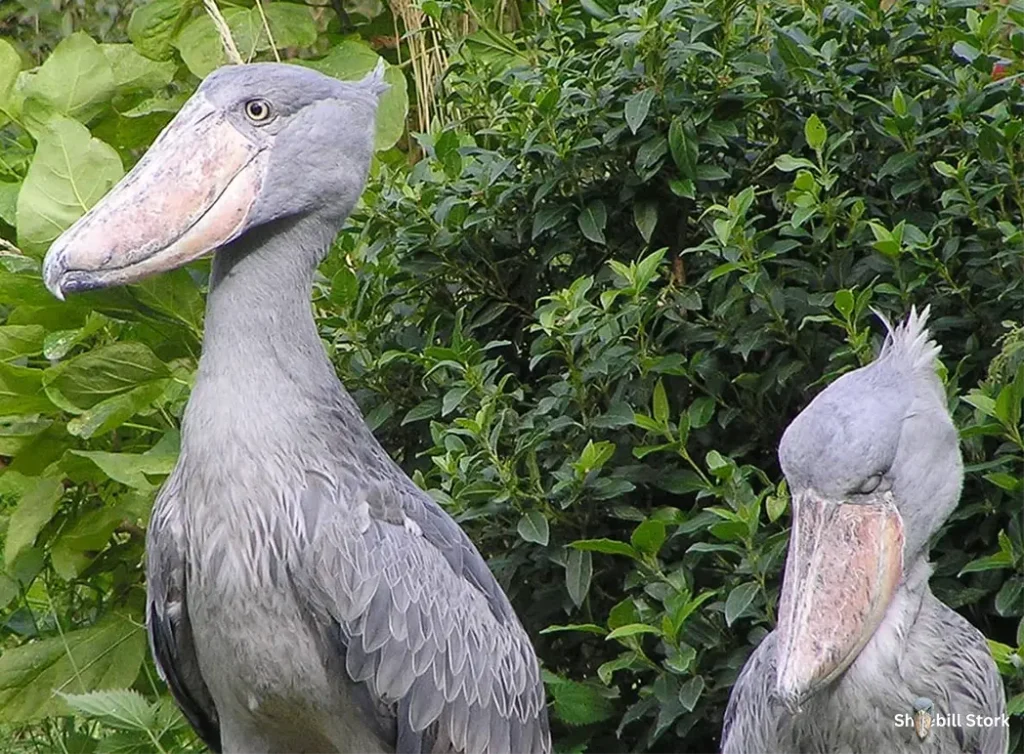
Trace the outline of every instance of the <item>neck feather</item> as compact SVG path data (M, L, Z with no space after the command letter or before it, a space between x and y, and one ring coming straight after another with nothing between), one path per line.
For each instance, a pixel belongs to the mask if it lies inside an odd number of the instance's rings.
M261 438L259 449L302 442L303 427L309 430L308 421L341 409L357 427L365 427L357 408L340 383L320 341L310 302L313 276L318 263L333 237L333 230L308 218L296 222L282 223L250 232L233 244L218 251L214 259L206 316L203 351L195 384L186 414L183 438L186 446L252 436Z

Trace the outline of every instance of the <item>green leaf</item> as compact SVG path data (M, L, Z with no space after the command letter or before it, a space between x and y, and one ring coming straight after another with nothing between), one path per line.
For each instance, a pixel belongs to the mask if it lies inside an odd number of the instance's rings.
M812 169L816 167L811 161L804 158L798 158L788 154L784 154L775 159L774 164L776 168L784 172L791 172L801 169Z
M304 4L274 2L264 3L263 10L274 44L278 49L294 47L308 47L316 43L317 37L317 26L311 14L311 9ZM254 20L259 19L259 38L255 44L258 49L268 49L272 46L266 36L266 29L260 17L258 8L253 8Z
M22 66L22 61L20 56L13 46L4 40L0 38L0 116L11 117L13 109L9 101ZM5 117L0 117L0 125L4 125Z
M115 93L115 79L110 63L98 44L84 32L75 32L61 41L25 86L26 99L35 99L45 104L48 109L56 113L73 118L82 123L87 123L105 107Z
M751 603L759 590L759 586L753 582L748 582L735 587L730 593L726 601L725 610L726 625L731 626L736 619Z
M593 200L580 213L577 220L580 230L587 239L598 244L605 244L605 238L604 231L607 220L607 213L604 202L600 200Z
M126 517L125 512L117 507L102 507L78 516L70 527L64 529L50 545L51 560L54 568L61 577L69 581L79 575L94 558L96 554L105 548L113 532Z
M541 512L534 510L528 512L521 517L518 523L517 528L518 533L525 541L535 543L543 546L547 546L549 539L549 525L547 520Z
M5 564L8 569L23 551L33 545L38 534L52 518L63 495L63 480L56 477L44 477L38 481L32 489L22 497L12 515L7 528L5 547ZM0 698L2 698L2 686L0 686Z
M125 730L147 731L156 727L156 709L139 692L129 689L119 689L108 691L96 691L83 694L59 693L72 710L85 718L98 721L109 727Z
M533 218L531 234L531 239L536 240L542 233L555 227L564 219L566 212L566 207L563 205L554 205L540 208L535 214Z
M579 475L584 476L590 472L600 470L613 455L616 447L611 441L600 441L595 443L590 439L581 453L580 457L573 465Z
M766 507L770 522L775 522L784 513L788 506L789 502L789 497L785 495L769 495L767 499L767 503Z
M652 87L633 94L626 101L624 111L626 122L632 133L636 134L646 119L656 91Z
M228 62L225 52L215 25L208 14L204 12L194 17L173 39L172 43L191 72L197 77L202 79L214 70ZM229 6L221 8L221 12L230 30L240 54L245 59L256 51L253 44L258 38L255 33L251 11L256 12L255 8L250 9Z
M632 545L639 551L649 555L656 555L660 549L666 538L666 525L661 521L648 519L635 528L631 536Z
M19 415L27 415L54 410L53 406L43 390L43 371L0 362L0 416Z
M146 646L145 631L141 620L112 615L97 625L6 649L0 660L0 718L9 724L33 722L48 717L67 713L64 701L55 692L87 693L94 690L129 687L134 682L142 664Z
M848 322L853 312L855 303L853 292L848 289L843 289L836 292L835 296L834 305L837 310Z
M1004 583L997 594L994 602L997 613L1004 617L1014 617L1024 614L1024 577L1015 576Z
M680 703L687 712L692 712L704 689L704 679L700 676L694 676L681 686L678 696Z
M579 550L609 554L623 555L634 558L638 557L637 551L628 544L615 540L604 538L592 539L578 540L571 543L570 546Z
M146 475L166 475L172 471L177 460L177 453L138 454L97 451L71 450L70 453L90 460L111 479L136 489L144 491L152 490L155 486L148 480Z
M690 428L697 429L706 426L713 416L715 409L715 401L712 397L703 396L695 399L688 408L687 413Z
M572 549L568 554L566 561L566 587L570 597L577 607L581 606L588 593L593 571L591 552Z
M140 343L122 342L97 348L51 368L45 373L44 382L48 396L67 410L79 413L112 396L127 392L139 386L170 377L170 370L148 347Z
M388 65L383 78L391 88L380 97L376 115L377 129L375 146L378 151L388 149L396 144L405 132L409 101L406 78L401 68ZM360 41L348 40L333 45L329 54L323 58L313 61L300 61L305 65L342 80L358 80L373 70L380 58L372 48Z
M45 330L41 325L9 325L0 327L0 360L5 361L24 356L35 355L42 353Z
M103 735L96 744L94 754L149 754L152 750L153 742L149 734L138 731L117 731Z
M601 626L594 624L570 624L566 625L555 625L549 626L538 633L543 634L547 634L565 632L581 632L594 634L603 636L607 634L607 630Z
M605 695L607 692L594 685L560 679L547 685L552 698L555 715L563 722L571 726L587 725L610 719L616 710L613 704Z
M462 401L470 392L470 387L466 386L454 387L447 391L442 400L442 406L441 415L446 416L456 409L460 405Z
M652 201L636 201L633 206L633 214L634 222L645 242L650 242L653 233L657 224L658 216L657 203Z
M696 167L699 156L698 147L694 139L690 138L680 118L676 117L672 121L669 128L669 145L671 156L683 179L692 179L696 177Z
M812 114L805 123L804 130L805 139L810 147L817 152L821 152L827 140L827 132L824 125L816 114Z
M614 629L607 635L606 640L615 640L643 634L649 634L662 635L661 629L642 623L626 624Z
M665 427L668 423L670 411L667 397L663 382L660 378L654 387L652 402L652 409L653 417L659 427Z
M178 30L181 23L196 3L196 0L152 0L134 8L127 27L127 33L133 44L143 55L154 60L168 60L172 54L172 39Z
M116 429L138 413L150 407L160 399L168 385L168 380L159 380L155 382L150 382L100 402L87 411L68 422L68 432L78 437L87 439Z
M1008 552L1000 552L993 555L980 558L970 562L961 569L958 576L968 573L1011 568L1014 566L1012 555Z
M185 269L177 269L144 280L132 286L130 290L139 302L167 317L186 325L197 337L201 335L205 304L198 286L190 273Z
M115 88L121 92L148 92L164 88L170 84L177 70L177 65L173 61L158 62L142 55L131 44L101 44L100 48L112 70Z
M38 146L18 196L17 211L18 242L23 251L40 256L60 234L100 199L123 175L121 159L113 148L92 136L86 127L72 119L54 116L37 135Z

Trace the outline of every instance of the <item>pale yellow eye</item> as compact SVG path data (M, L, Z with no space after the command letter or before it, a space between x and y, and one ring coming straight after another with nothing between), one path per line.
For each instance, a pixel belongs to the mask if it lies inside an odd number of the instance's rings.
M271 116L271 109L269 104L266 100L260 99L253 99L245 103L245 112L248 118L255 123L262 123L268 121Z

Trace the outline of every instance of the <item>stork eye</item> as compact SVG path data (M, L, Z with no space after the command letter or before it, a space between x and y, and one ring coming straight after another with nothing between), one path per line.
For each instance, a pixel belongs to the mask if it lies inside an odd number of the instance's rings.
M883 474L879 473L867 478L857 489L856 492L860 494L870 494L876 491L879 487L883 479Z
M246 102L244 107L246 116L255 123L265 123L271 118L271 109L270 105L266 100L260 99L254 99Z

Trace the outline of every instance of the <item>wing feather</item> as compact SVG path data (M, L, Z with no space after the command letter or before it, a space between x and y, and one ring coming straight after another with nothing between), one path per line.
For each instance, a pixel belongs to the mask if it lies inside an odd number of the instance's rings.
M404 479L347 492L320 472L307 475L307 487L301 498L305 520L316 529L309 532L310 546L297 586L317 611L329 616L341 626L337 648L351 680L366 683L373 698L391 704L397 724L396 743L400 751L538 754L551 752L544 692L533 646L493 575L466 535L430 498Z
M147 626L151 649L158 670L186 718L204 742L214 752L222 751L218 713L200 670L187 608L187 574L185 534L181 519L179 464L160 492L154 507L147 535Z

